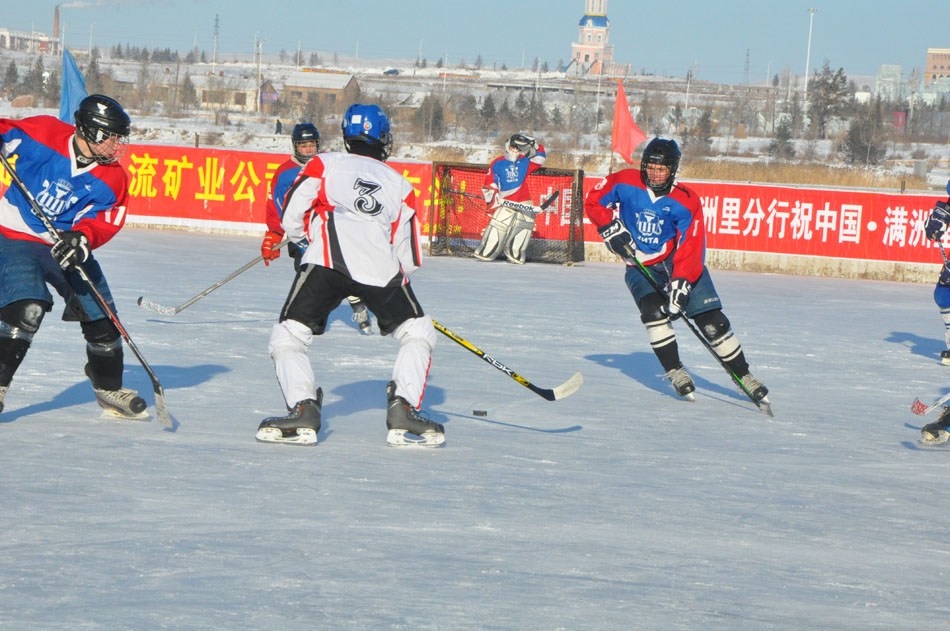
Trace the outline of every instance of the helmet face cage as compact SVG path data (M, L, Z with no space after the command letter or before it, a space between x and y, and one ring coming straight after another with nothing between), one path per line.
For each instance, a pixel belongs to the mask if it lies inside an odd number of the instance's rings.
M305 163L316 154L319 149L319 132L313 123L300 123L295 125L292 131L292 137L293 153L295 160L301 163ZM313 152L303 153L300 146L308 143L314 143Z
M522 154L528 154L535 141L534 138L521 133L517 133L510 136L506 144L505 151L506 158L511 161L515 161Z
M87 143L93 159L100 164L110 164L119 160L127 148L130 131L130 118L118 102L106 96L95 94L83 99L74 115L77 132Z
M668 193L672 187L682 154L676 142L668 139L654 138L645 149L641 161L641 176L644 184L657 193ZM652 182L648 174L648 165L663 165L669 169L669 175L661 182Z
M386 160L390 154L392 143L392 138L389 121L383 110L376 105L353 104L347 108L341 126L345 146L348 152L353 152L354 143L365 143L378 150L381 160Z

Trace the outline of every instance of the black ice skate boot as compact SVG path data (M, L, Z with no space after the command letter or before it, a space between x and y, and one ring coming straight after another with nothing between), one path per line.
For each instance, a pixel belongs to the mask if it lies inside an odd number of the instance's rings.
M750 373L748 373L740 379L742 383L752 399L756 402L767 400L768 388L758 379Z
M358 324L359 330L363 335L372 335L374 331L369 311L365 304L361 301L350 303L353 311L352 319Z
M680 367L670 370L665 373L665 377L670 381L677 395L691 401L696 398L691 394L695 391L695 386L690 376L684 367Z
M97 402L106 416L126 420L148 420L147 404L137 391L129 388L120 388L112 390L99 387L88 364L84 370L92 385Z
M259 442L271 442L301 445L315 445L318 440L318 435L321 425L321 412L323 395L322 389L318 387L315 399L307 399L296 403L287 415L283 417L273 417L265 419L260 423L256 438Z
M947 429L950 425L950 407L944 406L941 416L935 422L925 425L921 430L921 442L927 444L940 445L946 443L950 437L950 433Z
M424 417L402 397L395 395L396 384L392 381L387 384L387 427L389 431L386 442L391 446L402 447L440 447L444 442L444 426Z

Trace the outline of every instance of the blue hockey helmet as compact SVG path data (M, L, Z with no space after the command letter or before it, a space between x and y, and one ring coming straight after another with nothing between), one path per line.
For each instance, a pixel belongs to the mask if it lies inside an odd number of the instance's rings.
M378 152L380 160L386 160L390 154L392 143L389 120L381 108L377 105L353 104L347 108L341 125L344 144L349 153L360 153L357 143L363 143Z
M305 163L314 156L319 148L320 133L314 124L307 122L296 124L292 131L293 156L299 163ZM311 142L315 143L312 152L306 152L301 151L301 145Z

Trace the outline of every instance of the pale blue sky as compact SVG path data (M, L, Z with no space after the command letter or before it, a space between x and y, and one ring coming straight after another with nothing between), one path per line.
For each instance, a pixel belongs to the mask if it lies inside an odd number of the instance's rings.
M102 49L121 43L186 51L196 44L211 54L215 15L219 16L219 50L226 60L230 53L252 54L256 36L262 39L265 54L302 51L371 58L415 58L420 52L431 63L446 55L451 65L463 60L471 64L479 54L487 64L528 65L537 57L553 66L568 60L584 8L584 0L317 0L264 3L258 0L35 0L28 2L6 0L0 16L0 27L51 32L55 5L60 5L66 44L72 48L88 48L90 39ZM608 9L616 61L631 64L633 71L682 76L694 65L697 78L733 84L761 81L786 69L800 75L805 69L809 27L808 7L817 8L812 29L811 69L819 68L825 58L850 75L875 75L881 64L902 64L907 77L915 66L922 71L927 47L950 48L949 10L944 0L808 0L671 0L667 1L609 0Z

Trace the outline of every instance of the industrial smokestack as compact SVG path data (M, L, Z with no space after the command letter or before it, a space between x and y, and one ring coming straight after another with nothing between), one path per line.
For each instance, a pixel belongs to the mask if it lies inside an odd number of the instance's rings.
M60 23L60 5L56 5L54 9L53 36L52 36L55 41L59 41Z

